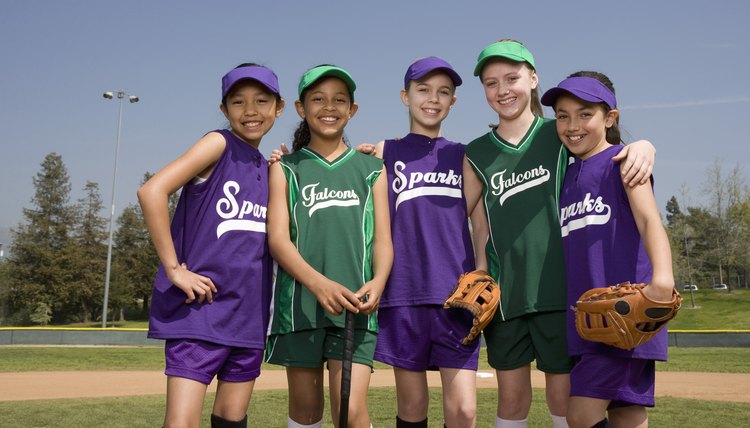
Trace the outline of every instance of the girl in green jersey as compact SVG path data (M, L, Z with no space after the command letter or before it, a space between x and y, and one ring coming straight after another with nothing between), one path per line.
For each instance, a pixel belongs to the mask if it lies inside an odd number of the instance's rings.
M286 366L289 389L289 427L321 427L323 414L323 363L328 364L332 420L338 424L343 350L344 311L356 312L355 335L348 420L350 427L370 427L366 401L378 328L376 312L393 260L385 173L382 160L356 152L345 144L343 135L345 126L358 110L353 97L356 86L349 73L338 67L323 64L306 72L299 83L299 100L294 103L302 121L294 135L293 152L272 165L269 176L268 231L270 251L279 266L275 281L271 324L266 361Z

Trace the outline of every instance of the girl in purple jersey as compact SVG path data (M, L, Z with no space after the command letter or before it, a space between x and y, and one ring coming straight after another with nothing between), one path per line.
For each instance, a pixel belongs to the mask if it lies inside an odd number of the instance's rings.
M597 72L579 72L573 74L545 93L541 100L542 104L554 107L558 137L577 160L568 168L561 196L561 223L568 281L568 304L574 306L577 298L590 289L627 281L636 283L649 282L643 293L655 301L671 301L674 285L670 245L656 204L652 186L643 184L634 187L622 185L617 166L608 160L622 149L618 122L619 116L613 84L605 75ZM571 390L567 419L570 427L607 427L606 411L612 427L648 427L646 408L654 406L655 360L666 360L667 344L665 328L654 338L629 352L600 343L584 341L577 335L573 313L569 311L567 320L569 352L576 360L570 376Z
M271 129L284 106L276 76L270 69L254 64L243 64L225 74L222 80L221 110L229 122L230 129L208 132L186 152L152 177L137 192L147 226L161 262L153 290L149 337L166 340L165 349L167 384L167 401L164 427L199 427L207 384L216 376L218 383L211 419L211 427L246 427L248 405L263 356L271 293L271 269L266 237L265 223L268 194L268 164L258 150L262 137ZM168 212L168 197L183 188L171 227Z
M476 376L479 340L464 346L461 341L471 327L471 320L464 311L442 309L442 305L460 275L474 269L474 257L467 218L478 198L481 187L474 187L474 197L464 197L465 188L463 183L464 145L441 137L441 125L456 101L455 90L463 82L448 62L436 57L426 57L411 63L406 72L400 98L409 111L410 133L401 139L382 141L375 145L375 154L384 159L388 176L389 196L394 253L394 264L380 304L379 317L380 330L375 353L375 359L393 366L396 381L397 401L396 427L427 427L429 397L426 370L440 370L443 391L443 411L446 427L471 427L476 425ZM469 199L475 202L467 207Z

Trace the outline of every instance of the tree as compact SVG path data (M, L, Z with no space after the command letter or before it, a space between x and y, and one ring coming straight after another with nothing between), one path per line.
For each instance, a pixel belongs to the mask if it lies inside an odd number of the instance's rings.
M10 318L10 312L8 306L9 295L8 295L10 288L10 278L8 272L9 270L7 261L2 257L0 257L0 326L7 325Z
M30 317L30 320L34 323L42 326L46 326L52 318L52 312L51 308L47 303L43 302L38 302L35 308Z
M10 311L33 311L39 302L47 302L52 306L53 320L63 321L67 314L63 310L64 293L67 288L65 271L70 260L70 227L74 219L73 211L69 203L69 196L71 188L69 177L61 156L55 153L51 153L46 156L41 164L41 169L33 179L35 194L31 200L32 208L23 208L24 222L12 231L13 239L8 260L9 266L10 288L8 293Z
M113 289L113 299L122 305L138 301L142 302L141 307L141 317L147 317L152 286L159 262L158 257L149 237L140 207L132 204L125 208L117 221L118 229L115 236L116 248L116 278Z
M672 196L666 205L666 218L668 226L672 225L682 217L682 213L678 202L675 196Z
M716 218L717 227L711 241L715 246L713 257L717 264L720 283L725 283L725 269L730 269L737 266L738 259L741 255L743 244L740 240L739 227L736 216L732 219L732 214L737 212L736 207L747 197L748 191L738 165L725 178L720 163L717 159L712 166L708 168L703 192L709 197L708 211Z
M140 206L136 204L132 204L125 208L118 220L118 229L115 236L116 250L116 278L113 290L114 297L122 306L139 301L141 308L141 317L145 319L148 315L151 294L154 280L160 261L150 238ZM172 217L180 194L176 193L169 197L168 202L170 217ZM142 184L154 175L147 172L143 177Z
M70 276L69 281L72 286L68 294L70 307L69 311L78 314L78 321L89 322L92 314L102 300L104 275L106 267L106 219L100 216L103 206L102 200L97 183L87 182L84 188L85 196L78 200L76 207L76 220L73 232L73 243Z

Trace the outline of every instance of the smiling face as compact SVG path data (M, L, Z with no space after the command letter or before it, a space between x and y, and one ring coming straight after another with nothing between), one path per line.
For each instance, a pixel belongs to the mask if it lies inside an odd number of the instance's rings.
M572 95L564 94L559 96L555 103L556 128L559 137L567 149L577 157L582 159L586 159L600 152L611 145L606 141L606 130L613 125L617 116L617 110L609 110L603 107L603 104L597 104L586 102Z
M219 107L229 122L232 130L236 135L246 142L257 148L263 136L272 128L276 118L280 116L284 105L283 100L277 101L277 97L261 84L253 80L242 80L233 86L226 98L226 102Z
M503 60L491 60L486 63L481 72L481 79L487 101L490 106L499 116L501 120L513 120L525 114L531 114L531 91L537 87L538 81L536 74L526 63Z
M439 133L441 123L448 115L450 109L456 100L454 84L447 74L438 71L429 74L421 79L410 82L407 89L401 91L402 102L409 108L411 123L411 132L434 137Z
M342 138L345 126L357 111L357 104L353 103L348 88L342 80L334 77L328 77L320 80L308 88L303 94L303 100L294 102L299 115L308 122L312 139L338 140Z

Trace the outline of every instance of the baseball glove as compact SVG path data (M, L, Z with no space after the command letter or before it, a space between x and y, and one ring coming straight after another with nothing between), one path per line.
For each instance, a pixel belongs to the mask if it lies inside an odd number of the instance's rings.
M447 299L444 304L444 308L455 308L464 309L470 312L473 317L473 324L468 335L461 341L465 346L477 338L482 330L492 319L499 305L501 291L499 286L487 272L480 270L464 273L458 280L458 282Z
M585 340L604 343L621 349L630 350L644 343L652 338L676 315L682 304L682 298L677 291L673 290L671 302L659 302L651 300L642 291L646 284L632 284L626 282L614 286L592 289L584 293L578 300L575 309L577 333Z

